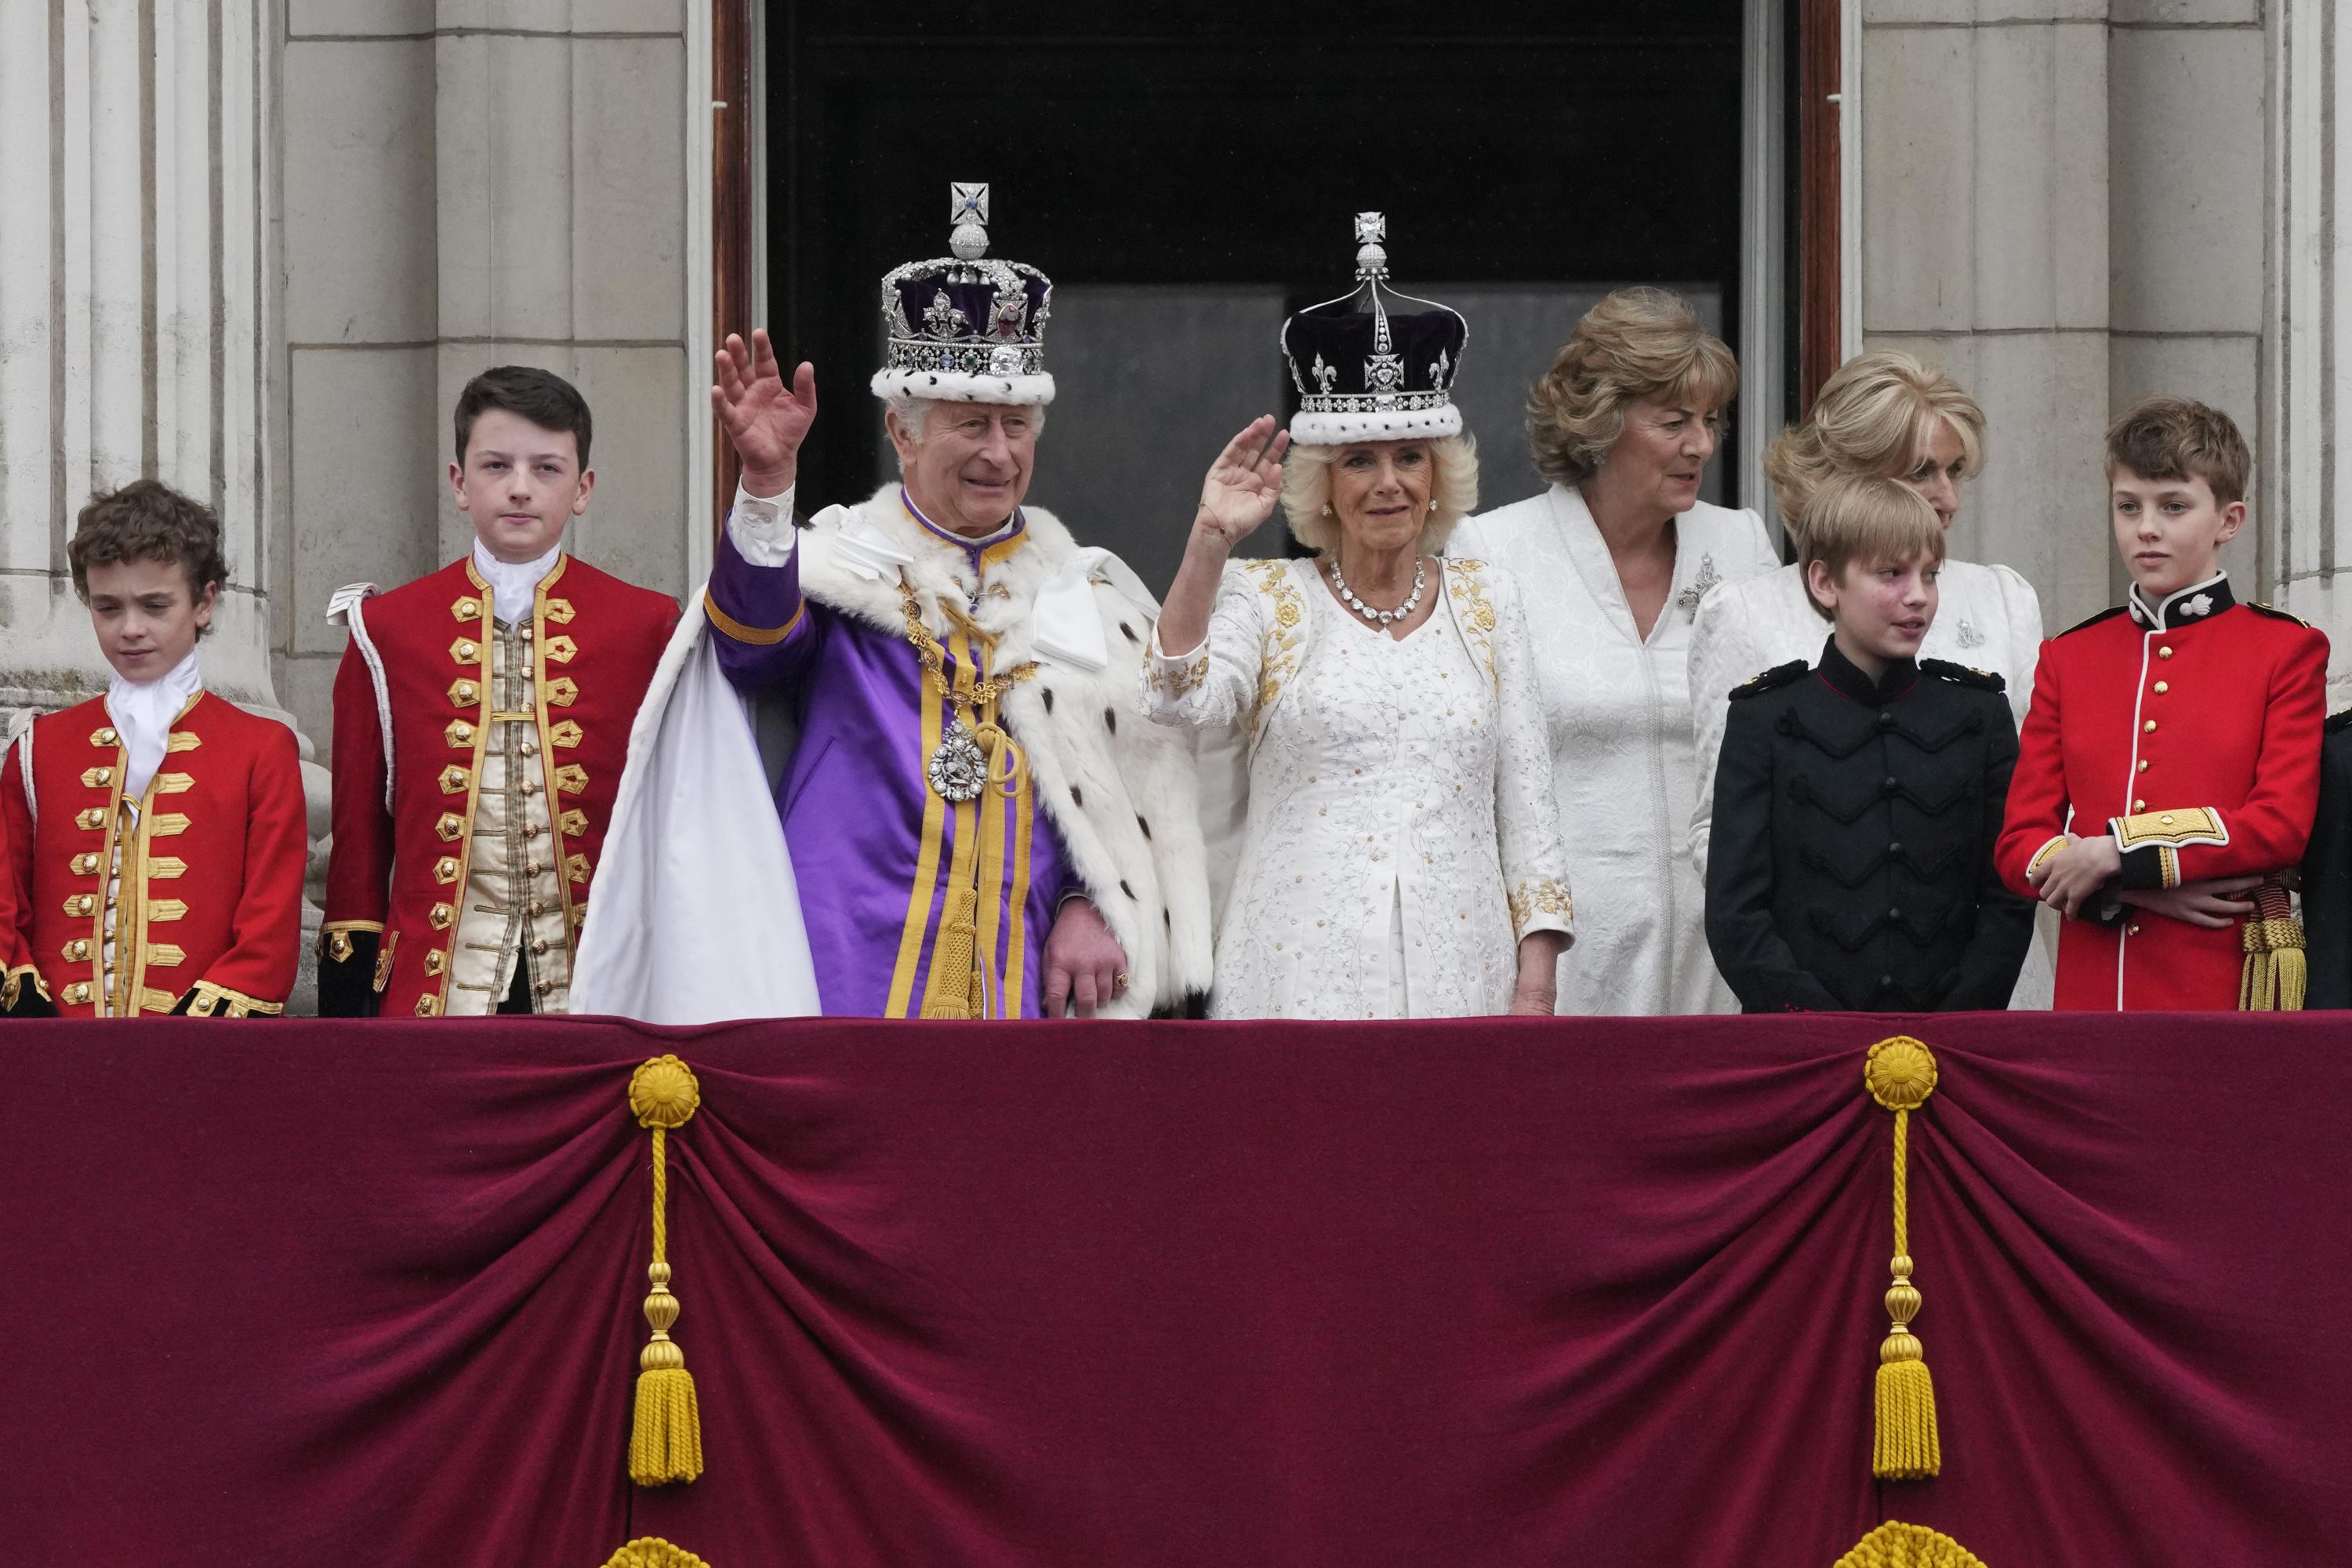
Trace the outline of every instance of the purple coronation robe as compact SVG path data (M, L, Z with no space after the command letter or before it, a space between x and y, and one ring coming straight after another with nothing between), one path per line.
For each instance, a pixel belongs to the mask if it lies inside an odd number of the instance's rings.
M738 690L785 693L797 723L797 744L775 795L798 886L823 1013L829 1016L920 1017L954 878L977 880L977 951L988 1017L1040 1016L1044 943L1064 897L1086 891L1024 771L1017 795L991 785L972 803L948 803L930 787L926 770L931 753L959 714L932 688L908 638L803 595L797 549L782 566L753 565L737 550L730 530L722 531L709 584L711 635L721 668ZM1028 542L1019 512L1009 531L987 542L971 542L936 528L908 505L908 513L938 548L963 553L975 584ZM949 685L968 666L973 679L988 679L987 650L950 626L940 637Z

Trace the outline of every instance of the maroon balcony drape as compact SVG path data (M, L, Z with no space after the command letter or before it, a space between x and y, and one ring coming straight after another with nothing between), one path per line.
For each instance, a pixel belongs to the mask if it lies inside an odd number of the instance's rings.
M0 1026L0 1255L12 1276L0 1375L0 1557L24 1563L594 1567L632 1536L662 1535L720 1567L1784 1564L1822 1568L1887 1517L1940 1528L1994 1566L2331 1563L2352 1538L2352 1356L2345 1352L2352 1030L2336 1018L1978 1016L1268 1026L765 1024L661 1032L596 1021ZM1943 1086L1913 1126L1912 1238L1947 1466L1934 1482L1874 1484L1867 1454L1889 1227L1889 1120L1863 1093L1863 1049L1898 1029L1931 1043ZM709 1468L694 1485L641 1491L624 1474L649 1226L646 1141L625 1108L630 1070L668 1049L700 1075L704 1109L671 1142L671 1254Z

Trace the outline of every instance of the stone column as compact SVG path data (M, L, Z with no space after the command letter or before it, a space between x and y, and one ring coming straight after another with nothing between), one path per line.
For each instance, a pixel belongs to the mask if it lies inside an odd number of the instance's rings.
M2337 102L2338 85L2352 81L2352 23L2341 18L2334 0L2277 0L2266 37L2272 158L2268 185L2272 266L2263 321L2262 395L2266 416L2259 498L2284 605L2327 631L2333 646L2331 708L2352 701L2352 466L2345 458L2338 434L2352 411L2352 127Z
M688 184L708 170L688 144L688 33L708 3L679 0L289 0L285 53L286 320L292 531L280 673L290 706L322 736L332 727L329 693L345 635L323 619L329 595L349 582L398 585L459 555L472 537L442 478L451 454L450 408L467 378L500 362L540 364L574 380L593 406L598 484L590 513L567 540L575 553L635 582L678 595L687 585L690 511L708 531L709 481L688 479L689 419L707 418L701 371L688 376Z
M222 518L229 576L203 657L208 687L242 705L293 723L278 703L271 670L272 610L284 526L268 422L279 393L267 343L276 300L270 253L276 156L271 136L277 61L273 0L54 0L0 5L0 714L12 722L103 692L109 673L70 583L66 549L78 510L92 492L152 476L207 501ZM313 842L325 834L326 775L302 740Z
M1863 5L1861 105L1862 308L1865 345L1906 349L1947 370L1974 391L1989 415L1990 460L1952 531L1956 557L2013 565L2037 588L2052 631L2113 602L2099 453L2110 406L2108 58L2105 0L1847 0Z

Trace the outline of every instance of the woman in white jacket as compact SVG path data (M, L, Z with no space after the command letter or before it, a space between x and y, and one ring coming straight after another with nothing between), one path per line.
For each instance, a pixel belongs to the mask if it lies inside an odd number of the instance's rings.
M1578 947L1560 966L1557 1000L1561 1014L1659 1015L1731 1011L1737 1004L1717 971L1704 934L1704 885L1695 874L1685 841L1696 780L1686 647L1696 607L1708 588L1775 568L1779 559L1758 513L1714 506L1697 499L1724 409L1737 390L1738 371L1729 351L1675 295L1651 287L1618 289L1587 313L1529 396L1528 438L1547 491L1465 521L1447 548L1454 556L1494 562L1516 576L1526 607L1552 762L1552 780L1580 907Z
M1781 517L1791 528L1815 489L1832 477L1856 474L1897 478L1926 498L1947 530L1959 512L1963 483L1982 467L1985 417L1979 403L1952 378L1900 352L1874 352L1851 359L1825 383L1805 424L1785 432L1766 455L1765 466ZM1809 605L1800 566L1794 564L1712 589L1699 605L1688 652L1700 784L1689 837L1694 863L1705 876L1716 775L1731 689L1780 664L1819 658L1823 634L1820 615ZM2021 574L2006 566L1946 559L1938 581L1940 606L1919 653L2002 676L2013 717L2022 725L2043 630L2038 597ZM2012 1006L2049 1006L2052 971L2047 942L2030 952Z

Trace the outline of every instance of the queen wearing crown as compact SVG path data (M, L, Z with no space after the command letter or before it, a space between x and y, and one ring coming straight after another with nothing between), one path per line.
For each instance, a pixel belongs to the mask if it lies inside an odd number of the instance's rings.
M1557 959L1572 938L1566 859L1552 800L1549 755L1517 594L1508 575L1474 560L1438 558L1450 531L1475 502L1476 457L1449 394L1468 332L1457 311L1389 288L1381 215L1358 215L1358 288L1290 318L1281 341L1302 405L1286 433L1265 416L1237 434L1208 473L1179 574L1159 622L1144 679L1146 711L1161 723L1237 732L1247 772L1242 851L1219 923L1212 1014L1218 1017L1394 1018L1552 1012ZM1231 550L1269 516L1277 499L1312 560L1231 562Z

